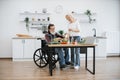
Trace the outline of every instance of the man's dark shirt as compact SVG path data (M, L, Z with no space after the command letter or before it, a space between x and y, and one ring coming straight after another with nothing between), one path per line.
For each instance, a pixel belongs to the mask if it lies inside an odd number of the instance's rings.
M52 41L54 38L59 38L57 37L63 38L64 38L64 37L57 33L53 34L52 35L49 31L46 35L45 33L45 38L48 43Z

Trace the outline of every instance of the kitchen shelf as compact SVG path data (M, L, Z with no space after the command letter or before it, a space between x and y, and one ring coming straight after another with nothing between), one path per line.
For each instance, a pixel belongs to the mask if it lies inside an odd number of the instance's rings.
M36 23L47 24L51 22L49 21L28 21L31 23Z
M72 13L72 14L77 16L84 15L88 16L84 13ZM92 13L92 17L94 15L96 15L96 13Z
M20 13L20 15L50 15L50 13L36 13L27 12L23 13Z
M27 16L29 19L29 21L50 21L50 13L32 13L28 12L26 13L20 13L20 21L24 21Z
M40 27L29 27L35 29L37 28L42 29L42 26L38 26Z
M88 16L84 13L72 13L73 15L80 23L92 23L96 22L96 13L92 13L91 17L90 15L91 19L91 22L90 21Z
M49 13L40 13L34 12L36 13L29 12L25 12L23 13L19 13L20 17L20 22L25 23L25 18L26 18L30 19L28 20L29 28L32 29L36 29L44 31L43 32L47 30L47 27L50 23L50 18L51 14Z

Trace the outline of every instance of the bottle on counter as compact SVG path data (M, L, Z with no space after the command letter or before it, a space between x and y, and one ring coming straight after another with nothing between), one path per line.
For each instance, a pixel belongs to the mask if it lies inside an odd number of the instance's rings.
M77 45L77 40L75 40L74 44Z
M50 17L47 17L47 21L50 21Z

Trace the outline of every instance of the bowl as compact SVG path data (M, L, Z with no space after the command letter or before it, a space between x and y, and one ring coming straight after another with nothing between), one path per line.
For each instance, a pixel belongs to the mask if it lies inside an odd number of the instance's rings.
M83 44L87 41L84 39L79 42L79 43Z
M61 42L61 44L67 44L67 42Z

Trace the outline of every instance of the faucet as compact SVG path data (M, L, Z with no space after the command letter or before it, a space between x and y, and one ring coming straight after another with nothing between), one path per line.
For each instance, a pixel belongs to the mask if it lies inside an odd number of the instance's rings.
M91 30L94 31L94 35L92 36L96 37L96 29L94 28Z

